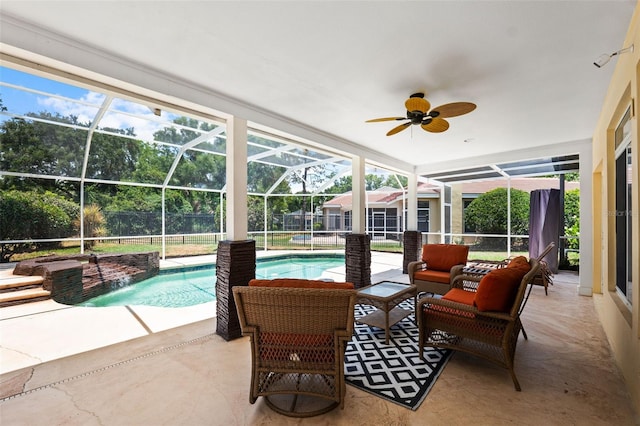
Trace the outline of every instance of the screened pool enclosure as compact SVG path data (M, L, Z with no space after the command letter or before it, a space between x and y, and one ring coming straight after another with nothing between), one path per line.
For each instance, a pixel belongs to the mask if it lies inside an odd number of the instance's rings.
M169 246L178 245L211 253L218 241L225 238L226 136L224 119L170 106L112 87L62 78L58 75L34 74L25 70L3 67L1 73L2 153L0 157L0 188L3 192L6 219L19 214L20 193L37 192L35 204L45 202L58 222L36 226L3 226L0 240L4 250L26 251L35 247L77 246L79 250L92 249L97 242L109 246L155 246L166 256ZM351 162L348 158L250 127L248 138L248 211L250 236L260 241L259 247L318 247L341 248L340 233L349 232L349 221L336 217L322 217L322 202L350 189ZM376 177L376 185L390 185L400 188L402 178L380 168L368 172ZM391 232L402 233L401 212L396 213ZM332 235L321 232L330 224Z
M0 183L1 203L0 244L2 262L15 261L30 253L122 252L156 250L164 257L215 253L218 241L226 239L226 119L199 109L173 105L116 87L71 76L56 70L6 61L0 69ZM320 144L248 123L247 160L247 207L248 233L259 249L344 249L344 238L352 229L352 161L350 155L331 151ZM503 187L510 195L521 177L555 176L555 183L544 182L545 187L558 187L558 175L578 171L578 155L530 159L523 161L418 177L417 223L425 242L465 242L480 250L498 247L498 257L526 249L528 236L525 227L516 228L513 208L505 198L504 226L497 231L481 231L464 222L466 209L483 192ZM408 222L407 176L378 164L365 163L366 231L372 239L372 249L402 251L402 236ZM468 182L490 182L481 192L470 192Z

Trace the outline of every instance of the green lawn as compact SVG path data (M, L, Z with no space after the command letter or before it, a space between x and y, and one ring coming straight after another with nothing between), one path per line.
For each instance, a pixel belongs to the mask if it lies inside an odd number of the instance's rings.
M217 244L199 244L195 242L195 238L186 237L173 242L168 242L166 246L166 257L181 257L216 254ZM162 252L162 247L160 243L130 244L119 244L114 242L97 243L91 250L85 250L85 253L99 254L108 253L126 253L155 251ZM64 247L14 255L10 260L13 262L50 255L61 255L80 254L80 248L79 244L68 244ZM291 244L291 234L276 234L268 237L268 246L270 250L307 250L311 248L311 244L307 242L300 244ZM507 251L480 251L470 250L469 259L478 260L499 261L507 258ZM404 248L398 243L372 241L370 250L377 251L402 253ZM324 244L314 243L314 250L342 250L343 246L335 244ZM569 251L568 256L569 266L574 267L579 264L579 253ZM264 246L264 236L256 236L256 246L260 251ZM511 256L521 255L528 257L528 252L511 252Z

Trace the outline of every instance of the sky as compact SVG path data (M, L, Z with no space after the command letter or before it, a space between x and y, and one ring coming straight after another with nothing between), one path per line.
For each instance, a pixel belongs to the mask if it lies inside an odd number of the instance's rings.
M53 114L58 113L63 116L73 115L78 117L78 121L82 123L91 123L105 99L106 95L75 86L63 83L4 67L0 67L0 97L4 106L11 113L21 115L31 112L36 113L47 111ZM104 117L100 123L101 128L105 127L123 129L134 127L137 136L146 140L152 140L154 132L164 127L169 127L171 122L177 115L168 113L164 110L161 118L156 117L148 106L116 98L111 103L110 110ZM0 122L12 117L7 115L0 115ZM19 88L27 88L32 91L24 91Z
M13 117L12 113L19 116L29 113L49 112L53 115L58 114L64 117L73 116L78 117L78 122L88 126L93 120L108 95L69 84L64 83L5 67L0 67L0 98L4 107L9 111L0 112L0 123ZM134 128L136 137L152 142L154 132L163 128L172 126L172 121L180 116L163 110L161 117L156 117L148 106L122 99L114 98L109 106L109 110L99 123L99 128L110 128L123 129ZM386 177L389 172L368 167L366 172Z

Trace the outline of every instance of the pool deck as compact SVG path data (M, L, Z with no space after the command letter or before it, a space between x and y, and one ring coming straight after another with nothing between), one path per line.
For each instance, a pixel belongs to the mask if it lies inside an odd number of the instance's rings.
M52 300L0 308L0 375L9 372L161 332L189 324L212 319L216 316L216 301L183 308L165 308L148 306L88 307L79 307L60 304ZM398 262L402 263L401 255L390 253L372 253L372 283L391 278L395 281L408 282L408 277L398 270ZM215 255L160 260L161 270L183 267L196 266L215 263ZM326 271L323 277L339 281L344 280L345 275L344 266ZM258 251L257 258L291 255L291 251ZM298 252L310 255L315 252ZM3 275L10 270L2 270Z
M284 417L269 409L261 397L255 404L249 404L250 367L251 363L249 339L244 337L227 342L216 333L215 304L206 304L191 308L89 308L69 307L47 302L37 302L28 306L0 309L1 367L7 373L0 375L0 424L5 425L205 425L426 425L604 425L640 425L640 418L634 407L596 314L594 306L602 302L601 296L585 297L577 295L578 274L564 271L556 275L547 295L538 287L534 289L522 317L530 340L519 339L516 368L523 392L516 392L506 370L473 356L455 353L420 407L413 411L348 385L344 408L304 420ZM372 253L372 282L389 281L408 282L408 276L401 273L402 254ZM185 265L213 262L212 257L167 261Z

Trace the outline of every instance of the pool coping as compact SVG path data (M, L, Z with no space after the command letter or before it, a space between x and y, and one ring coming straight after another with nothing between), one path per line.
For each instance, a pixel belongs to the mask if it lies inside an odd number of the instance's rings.
M304 252L299 253L280 254L264 255L256 258L256 263L260 263L268 261L292 259L297 258L324 258L333 259L340 258L344 259L344 253L320 253L316 252L312 253ZM215 259L211 260L203 260L204 263L190 265L178 264L168 264L169 261L161 262L159 275L174 273L178 270L181 272L188 272L214 268L216 264Z
M216 302L210 302L183 308L166 308L143 306L128 306L97 308L69 306L49 300L0 309L0 333L2 340L0 347L0 378L4 380L25 369L50 361L136 339L201 321L211 324L210 332L215 333ZM388 280L408 282L407 276L402 274L402 253L372 252L371 275L374 282ZM197 266L215 262L215 255L161 260L161 268ZM257 252L258 258L305 253L301 252ZM309 252L316 256L319 252Z

